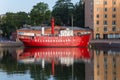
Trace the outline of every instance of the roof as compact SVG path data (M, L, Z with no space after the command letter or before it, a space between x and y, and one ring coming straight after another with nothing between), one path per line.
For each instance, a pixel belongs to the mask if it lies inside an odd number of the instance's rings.
M59 26L62 28L69 28L70 30L74 29L72 30L92 30L89 28L85 28L74 26L75 27L67 26ZM33 26L31 27L24 27L18 30L41 30L43 28L40 26ZM45 29L52 28L50 26L46 26L44 27Z

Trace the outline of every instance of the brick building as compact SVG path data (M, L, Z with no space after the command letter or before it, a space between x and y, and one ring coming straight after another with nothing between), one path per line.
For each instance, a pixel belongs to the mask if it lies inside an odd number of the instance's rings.
M94 34L94 39L103 39L120 38L120 0L84 0L85 2L85 26L89 26L92 30L93 28Z

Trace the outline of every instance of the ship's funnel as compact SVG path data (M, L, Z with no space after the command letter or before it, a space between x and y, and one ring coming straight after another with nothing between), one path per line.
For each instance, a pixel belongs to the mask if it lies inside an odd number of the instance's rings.
M52 18L51 23L51 28L52 26L51 33L54 34L54 18Z

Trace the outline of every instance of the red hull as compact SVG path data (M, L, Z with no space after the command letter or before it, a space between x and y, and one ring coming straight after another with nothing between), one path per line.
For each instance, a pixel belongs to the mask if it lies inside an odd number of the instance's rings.
M38 36L30 37L24 38L26 37L20 37L19 39L23 42L24 46L35 46L37 47L40 46L38 47L43 46L50 46L48 47L53 46L59 46L57 47L62 46L88 46L90 38L90 34L82 34L84 35L76 36Z

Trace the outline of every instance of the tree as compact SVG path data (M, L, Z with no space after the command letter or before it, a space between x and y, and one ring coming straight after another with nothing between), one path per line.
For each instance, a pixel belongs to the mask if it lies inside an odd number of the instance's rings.
M84 27L85 22L85 18L84 15L85 17L84 12L84 1L83 0L79 0L81 1L75 5L74 10L74 25L77 26Z
M71 16L70 18L71 14L69 13L73 13L71 9L73 8L73 3L71 3L71 0L58 0L53 8L52 15L53 17L54 15L54 19L55 18L57 23L55 24L62 25L66 25L70 26Z
M46 22L50 21L51 13L51 12L48 8L48 4L41 2L39 3L33 7L33 8L30 13L31 20L31 24L36 25L46 24Z
M24 12L20 12L16 13L16 20L17 18L16 23L16 28L19 28L26 24L30 24L30 21L29 14Z
M6 15L2 17L1 28L3 31L3 36L8 37L9 39L10 34L15 31L17 30L15 29L18 29L24 25L24 24L28 24L29 18L27 13L23 12L13 13L9 12L5 14Z

